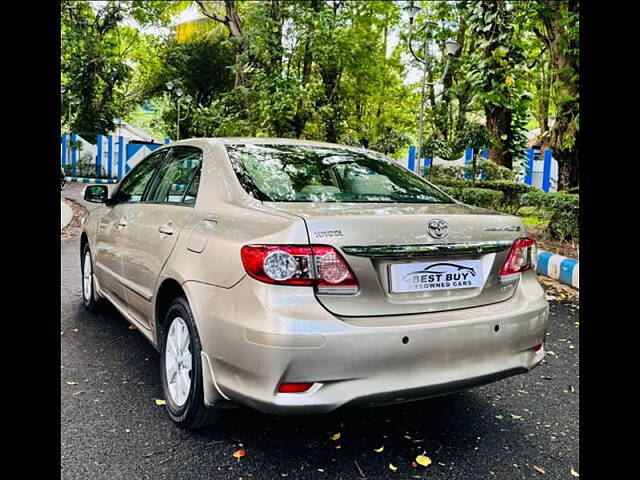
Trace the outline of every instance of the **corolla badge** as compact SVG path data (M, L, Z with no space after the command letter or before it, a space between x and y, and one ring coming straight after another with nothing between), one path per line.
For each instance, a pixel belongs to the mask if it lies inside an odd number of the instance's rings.
M429 222L427 227L427 231L429 235L433 238L438 239L442 239L448 236L449 232L449 228L447 222L441 219L434 219Z

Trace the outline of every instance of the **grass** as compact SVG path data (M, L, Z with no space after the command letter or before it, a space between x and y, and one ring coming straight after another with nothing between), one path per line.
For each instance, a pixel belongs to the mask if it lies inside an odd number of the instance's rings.
M526 227L541 228L547 228L549 221L549 214L545 211L539 208L535 207L523 207L517 212Z
M521 216L520 214L521 219L526 227L539 228L546 228L550 220L532 216Z

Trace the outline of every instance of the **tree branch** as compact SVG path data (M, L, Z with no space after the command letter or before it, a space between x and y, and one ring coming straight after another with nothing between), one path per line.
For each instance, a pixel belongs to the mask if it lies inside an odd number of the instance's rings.
M200 8L202 14L207 17L215 20L227 26L229 25L229 18L226 16L222 16L214 12L209 11L204 2L200 0L196 0L196 2Z

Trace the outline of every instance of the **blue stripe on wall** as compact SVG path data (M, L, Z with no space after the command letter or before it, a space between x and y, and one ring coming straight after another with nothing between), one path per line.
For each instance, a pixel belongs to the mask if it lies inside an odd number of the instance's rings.
M432 158L426 157L425 156L424 163L424 175L427 175L432 164Z
M124 153L125 155L124 139L121 135L118 138L118 152L117 175L117 179L121 179L123 175Z
M99 177L101 173L101 169L103 154L103 139L104 139L103 135L99 134L97 136L97 146L96 169L96 177Z
M481 169L481 173L480 180L486 180L487 176L486 166ZM488 160L489 156L489 150L485 148L484 150L483 148L481 155L483 159Z
M77 159L77 149L75 148L71 148L71 166L75 166ZM77 136L74 132L71 135L71 142L74 143L77 141Z
M408 169L412 171L416 170L415 169L415 165L416 147L412 145L409 148L408 165Z
M62 148L61 165L64 166L66 165L67 157L67 134L63 134L62 137Z
M107 172L107 176L110 177L112 176L113 153L113 136L109 134L108 139L108 149Z
M551 162L552 158L552 150L548 149L544 151L543 175L542 184L542 190L545 192L549 192L550 186Z
M527 150L527 159L525 165L524 179L524 183L528 185L532 185L533 171L533 167L535 151L533 148Z
M537 272L547 276L548 272L548 267L549 261L552 255L551 253L547 252L542 252L538 254L538 258L537 262L538 264L537 268Z
M574 259L567 258L560 263L560 271L559 280L564 283L571 285L572 283L572 278L574 267L579 263Z
M465 151L465 160L464 158L465 167L470 167L472 163L473 155L473 150L471 147L467 147ZM472 174L471 170L467 169L464 172L464 178L467 179L471 179Z

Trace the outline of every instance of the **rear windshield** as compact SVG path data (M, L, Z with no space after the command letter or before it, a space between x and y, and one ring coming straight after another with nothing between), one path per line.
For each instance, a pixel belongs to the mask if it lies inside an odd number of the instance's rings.
M383 156L369 151L355 151L347 149L299 145L227 145L227 150L234 169L243 187L256 198L263 201L286 202L367 202L398 203L453 203L452 199L412 173Z

